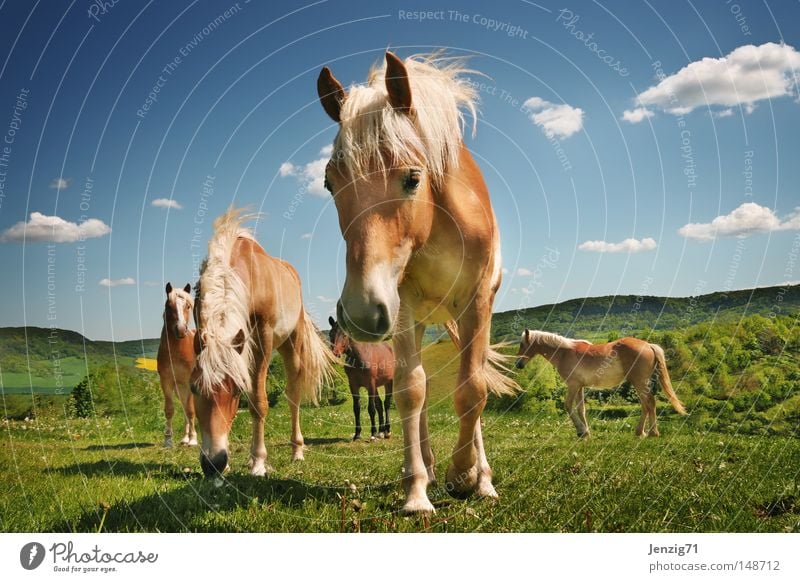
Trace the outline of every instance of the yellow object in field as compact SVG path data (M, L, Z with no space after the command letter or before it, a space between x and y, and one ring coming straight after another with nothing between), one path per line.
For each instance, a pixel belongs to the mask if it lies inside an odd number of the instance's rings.
M151 371L157 371L157 360L152 358L138 358L136 361L136 367L140 369Z

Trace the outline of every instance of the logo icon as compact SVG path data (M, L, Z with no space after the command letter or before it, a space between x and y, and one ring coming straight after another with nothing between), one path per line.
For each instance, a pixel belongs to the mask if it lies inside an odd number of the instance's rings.
M20 562L23 568L27 570L33 570L40 566L45 557L45 549L43 545L37 542L30 542L23 546L20 552Z

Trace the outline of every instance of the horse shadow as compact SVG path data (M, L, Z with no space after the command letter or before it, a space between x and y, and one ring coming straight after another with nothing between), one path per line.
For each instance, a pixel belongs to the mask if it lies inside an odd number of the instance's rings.
M106 460L87 462L80 462L66 466L46 469L46 472L54 472L66 476L84 476L88 477L101 476L131 476L145 474L160 473L167 474L171 473L172 467L162 464L150 462L133 462L126 460L122 460L106 459Z
M131 443L123 443L111 445L89 445L82 450L89 451L124 450L144 448L152 448L155 444L148 442L133 442Z
M183 476L185 484L175 489L163 493L155 492L132 501L120 500L113 503L89 509L73 520L63 520L54 524L49 531L78 533L83 532L125 532L138 531L161 532L210 531L242 531L240 526L217 523L209 528L203 521L212 513L224 514L239 509L255 509L259 511L278 511L282 508L298 508L308 501L315 501L328 504L338 504L343 488L325 487L288 478L283 479L256 477L242 474L228 475L221 487L215 486L212 480L206 479L196 472Z
M305 444L310 445L325 445L343 443L347 443L351 441L351 439L339 437L321 437L317 438L311 437L305 437L304 440Z

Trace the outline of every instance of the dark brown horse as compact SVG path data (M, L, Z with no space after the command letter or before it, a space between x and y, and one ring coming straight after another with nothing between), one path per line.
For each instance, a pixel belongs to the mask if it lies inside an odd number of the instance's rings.
M355 418L355 434L352 440L358 440L361 434L360 409L360 387L366 388L368 395L368 409L371 425L371 438L390 438L390 427L389 412L391 404L395 362L392 345L388 342L373 344L357 342L346 335L334 319L329 316L330 338L333 353L338 359L344 355L345 361L344 369L347 375L353 402L353 410ZM382 404L378 390L379 385L385 387L385 396ZM375 415L377 410L379 426L376 432Z

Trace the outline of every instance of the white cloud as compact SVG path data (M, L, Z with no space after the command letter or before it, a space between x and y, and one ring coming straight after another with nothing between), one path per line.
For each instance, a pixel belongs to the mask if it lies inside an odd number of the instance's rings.
M718 216L709 223L690 223L685 225L678 230L679 234L690 239L700 241L708 241L720 237L735 237L744 238L754 234L786 230L800 230L800 208L782 220L770 209L751 202L741 205L727 215Z
M526 268L521 267L516 270L516 275L521 276L532 276L534 273L530 270Z
M111 228L98 219L89 219L79 224L67 221L57 216L49 216L33 211L28 222L21 221L10 227L0 234L0 242L6 243L11 242L44 242L67 243L104 236L111 232Z
M49 187L53 189L57 189L60 190L65 189L70 185L71 179L69 178L59 177L55 178L50 182Z
M125 278L113 279L105 278L100 280L99 283L100 286L108 287L123 286L135 285L136 283L135 279L131 277L123 277Z
M333 298L330 298L323 295L321 295L317 296L317 298L320 302L325 303L335 303L337 299Z
M312 239L313 235L311 232L302 234L300 238L304 240L308 240Z
M635 253L654 250L657 246L656 241L652 238L643 238L641 241L634 238L629 238L617 243L614 243L598 240L583 242L578 248L583 251L605 253Z
M722 118L729 117L733 115L733 109L729 108L727 109L723 109L712 113L712 115L716 118Z
M800 53L787 44L765 43L759 46L745 45L737 48L722 58L706 58L690 63L674 74L663 78L659 83L639 94L636 99L637 106L657 108L675 115L686 114L699 107L716 106L727 108L744 106L750 114L758 101L797 94L797 82L796 71L800 66Z
M625 110L623 113L622 120L632 124L636 124L641 122L646 119L650 118L654 116L653 112L643 107L639 107L632 110Z
M298 166L289 161L282 163L278 170L281 177L295 177L304 186L308 193L319 196L326 196L328 193L324 186L325 169L332 153L332 144L322 148L319 153L320 157L306 164Z
M566 138L581 130L583 126L583 110L564 104L554 104L538 97L532 97L524 102L523 107L528 110L529 119L543 131L548 138L558 137Z
M162 198L156 198L151 203L152 206L162 208L169 208L177 210L181 210L183 208L181 204L174 199Z

